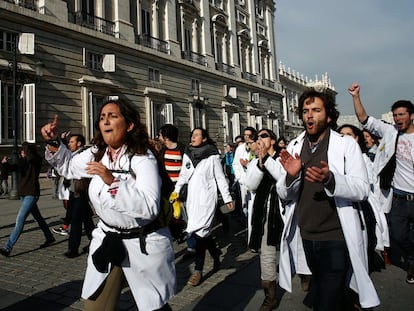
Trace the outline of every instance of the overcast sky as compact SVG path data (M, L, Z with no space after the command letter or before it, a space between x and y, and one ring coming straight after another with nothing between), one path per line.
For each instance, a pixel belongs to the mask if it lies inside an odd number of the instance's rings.
M321 0L276 0L276 47L278 61L314 80L317 73L319 80L323 73L327 72L337 92L337 102L341 115L353 114L352 98L346 90L353 81L361 84L361 97L368 114L378 117L382 114L390 111L390 107L397 99L408 99L413 101L414 95L414 0L349 0L343 1Z

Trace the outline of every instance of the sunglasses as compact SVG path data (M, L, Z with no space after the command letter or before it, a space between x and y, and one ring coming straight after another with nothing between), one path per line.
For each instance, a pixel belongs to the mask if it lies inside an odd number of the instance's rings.
M266 133L261 133L263 134L259 134L258 137L263 138L261 139L268 138L270 137L270 135Z

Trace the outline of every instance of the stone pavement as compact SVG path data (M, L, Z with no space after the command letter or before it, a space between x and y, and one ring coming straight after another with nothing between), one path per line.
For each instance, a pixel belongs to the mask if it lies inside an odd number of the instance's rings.
M22 234L14 248L11 257L7 258L0 256L0 310L14 311L23 310L83 310L83 301L79 298L86 264L86 254L70 260L62 255L67 249L67 237L56 235L57 242L45 249L39 249L39 245L44 241L43 234L33 219L29 217ZM263 300L263 294L260 288L260 272L258 256L247 250L244 242L245 236L242 230L237 236L230 239L225 239L220 225L215 232L223 252L221 269L215 273L211 273L212 261L209 255L206 256L204 281L197 288L185 285L194 267L192 259L184 259L185 244L174 243L176 258L177 280L177 295L169 302L174 311L206 310L257 310ZM405 272L388 265L386 270L372 275L375 284L382 303L376 310L412 310L412 294L414 286L405 283ZM60 201L52 199L51 182L42 177L42 191L38 206L50 227L60 226L64 210ZM4 244L14 225L20 202L1 197L0 202L0 247ZM305 295L300 288L299 280L296 276L293 281L293 294L287 293L280 304L279 310L310 310L301 303ZM129 290L125 288L117 310L137 310ZM82 246L87 244L84 236Z

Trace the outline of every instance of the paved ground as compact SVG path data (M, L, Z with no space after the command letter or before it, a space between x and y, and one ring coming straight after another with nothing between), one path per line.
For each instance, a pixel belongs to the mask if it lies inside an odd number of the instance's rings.
M0 310L14 311L27 310L83 310L83 301L79 298L86 264L86 253L74 259L68 259L62 255L67 249L67 237L56 236L58 242L45 249L38 249L44 239L42 233L33 219L29 218L22 234L14 249L11 257L7 258L0 256ZM177 294L170 302L174 311L206 310L258 310L263 298L260 281L258 256L247 250L243 242L245 238L243 233L229 239L224 238L221 226L216 232L223 251L222 262L222 269L216 273L211 273L212 259L207 255L204 280L198 287L190 287L185 284L193 269L194 265L191 259L183 260L184 244L174 244L176 256L177 280ZM388 265L386 270L372 275L376 287L382 303L376 310L414 310L412 296L414 285L409 285L404 282L405 272ZM42 178L42 194L38 205L51 228L60 225L64 211L60 201L52 199L50 181ZM0 202L0 246L4 244L14 225L15 218L19 207L19 201L2 198ZM294 290L292 294L285 294L278 310L310 310L301 303L304 297L297 276L294 280ZM129 290L125 288L117 310L137 310ZM86 238L82 242L86 246Z

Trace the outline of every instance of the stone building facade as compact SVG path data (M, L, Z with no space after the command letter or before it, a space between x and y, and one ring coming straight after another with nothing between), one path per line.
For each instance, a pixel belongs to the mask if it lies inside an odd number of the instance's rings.
M204 126L220 147L238 135L245 126L273 128L279 136L283 131L276 116L282 116L285 106L283 90L278 78L275 35L275 2L267 0L82 0L0 0L0 60L1 86L0 153L5 153L13 144L13 139L41 144L40 127L53 119L55 114L59 114L61 131L68 130L84 134L89 142L93 135L97 111L103 100L109 96L124 96L137 106L151 136L155 137L160 126L166 123L174 123L180 130L180 141L187 142L192 127ZM15 71L12 64L18 64Z

